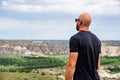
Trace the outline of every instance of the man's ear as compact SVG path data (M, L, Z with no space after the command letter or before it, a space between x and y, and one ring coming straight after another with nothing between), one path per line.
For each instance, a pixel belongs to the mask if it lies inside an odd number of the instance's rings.
M82 25L82 21L81 20L80 25Z

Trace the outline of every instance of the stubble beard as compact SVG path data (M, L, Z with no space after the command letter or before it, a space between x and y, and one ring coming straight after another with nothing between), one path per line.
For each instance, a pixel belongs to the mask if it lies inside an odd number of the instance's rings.
M76 26L76 30L79 31L79 27L77 23Z

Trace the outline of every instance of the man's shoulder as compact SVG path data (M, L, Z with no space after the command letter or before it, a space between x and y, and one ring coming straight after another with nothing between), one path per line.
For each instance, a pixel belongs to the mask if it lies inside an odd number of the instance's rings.
M96 37L97 37L96 34L95 34L92 32L89 33L91 34Z
M77 38L79 34L79 32L75 34L70 38Z
M100 40L97 36L97 35L91 32L90 32L92 35L93 36L99 40Z
M73 36L71 36L70 40L77 40L78 38L78 33L74 34Z

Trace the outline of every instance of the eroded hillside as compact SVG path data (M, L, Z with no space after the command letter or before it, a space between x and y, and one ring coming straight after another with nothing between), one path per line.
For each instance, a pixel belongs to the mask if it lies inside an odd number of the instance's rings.
M30 55L60 55L67 54L69 53L69 49L68 44L69 46L69 41L67 40L0 40L0 55L21 55L25 56ZM120 41L102 41L102 46L101 50L102 54L100 55L105 56L105 55L108 56L119 56L120 54Z

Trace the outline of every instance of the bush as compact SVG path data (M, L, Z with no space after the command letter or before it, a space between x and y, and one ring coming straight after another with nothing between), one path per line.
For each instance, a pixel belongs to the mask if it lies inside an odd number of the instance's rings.
M108 67L107 69L111 71L113 73L119 73L120 71L120 67L116 66L114 67Z

